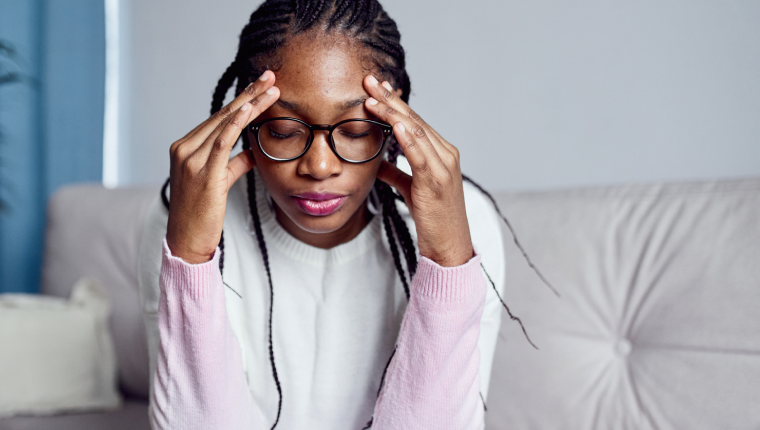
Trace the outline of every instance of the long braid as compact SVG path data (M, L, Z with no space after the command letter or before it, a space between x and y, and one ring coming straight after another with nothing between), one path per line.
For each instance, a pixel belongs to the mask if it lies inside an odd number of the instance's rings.
M409 285L405 276L404 269L401 263L397 244L394 235L394 231L398 236L398 230L392 227L391 216L390 212L395 209L395 200L393 193L388 185L381 182L377 181L375 186L378 192L382 206L382 219L394 263L400 279L402 283L407 300L410 298L410 294ZM404 249L405 256L408 251ZM410 281L412 276L410 272Z
M220 78L213 94L211 108L211 113L212 115L221 110L227 92L237 78L238 76L238 67L237 60L234 60L228 67Z
M415 246L407 225L403 220L397 210L394 203L389 212L390 218L397 236L402 246L402 248L410 275L410 279L415 275L417 268L417 260Z
M414 243L408 228L398 212L395 202L396 198L403 200L395 195L389 188L388 200L383 204L388 206L388 214L394 227L397 236L400 241L410 275L410 279L415 275L417 267L417 261ZM388 156L388 161L393 164L396 164L397 158L401 151L397 141L394 137L389 145Z
M255 175L253 169L247 173L247 186L249 197L249 209L252 216L254 229L264 265L270 290L270 298L268 324L268 339L269 355L273 376L279 396L277 416L272 428L273 429L277 426L281 414L283 397L281 384L279 378L275 362L272 331L273 307L274 292L269 261L268 252L263 234L261 228L260 220L257 208L256 195Z

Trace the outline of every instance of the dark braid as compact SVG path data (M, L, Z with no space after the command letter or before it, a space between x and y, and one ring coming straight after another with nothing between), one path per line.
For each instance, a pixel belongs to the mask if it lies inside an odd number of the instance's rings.
M275 71L282 65L277 53L290 36L312 30L341 33L359 41L371 52L375 76L389 81L393 86L402 90L401 99L408 104L411 88L410 80L405 68L405 52L400 43L400 34L395 23L387 14L377 0L267 0L253 12L247 25L242 29L237 56L219 80L212 97L211 114L218 112L222 107L227 92L237 80L236 89L239 93L267 69ZM408 299L409 285L417 269L417 258L414 242L406 224L398 212L396 200L404 201L386 184L376 180L374 188L382 208L382 220L395 266ZM282 409L283 397L274 357L272 323L274 291L267 249L256 205L255 175L252 171L247 174L249 207L259 248L262 256L270 291L269 328L269 353L273 376L279 395L277 417L271 429L278 424ZM530 265L547 285L551 286L530 260L515 236L512 227L499 209L493 197L463 174L463 179L473 184L489 198L513 235L515 242ZM386 157L393 165L402 151L395 138L390 136ZM222 232L219 245L220 251L219 269L223 272L224 260L224 237ZM407 280L398 249L400 243L409 274ZM162 199L168 210L167 181L162 190ZM382 388L387 370L392 358L392 353L383 372L378 393ZM247 134L242 134L248 148ZM366 428L372 427L371 418Z
M395 198L389 186L379 181L376 181L376 187L382 206L382 219L389 244L393 260L403 286L407 301L410 297L410 292L409 288L400 259L398 248L394 234L394 230L398 237L398 230L395 223L392 228L392 217L390 212L395 209ZM413 275L410 267L410 280ZM405 249L403 254L407 255L407 250Z
M219 262L220 274L223 274L224 264L224 237L223 230L220 236L220 241L218 245L218 246L220 250L220 257Z
M272 368L273 376L279 396L277 416L272 428L273 430L279 422L281 413L283 396L280 382L275 363L272 334L273 299L274 293L267 247L262 233L260 220L256 204L256 194L255 175L253 169L247 173L247 187L249 196L248 200L250 213L252 214L253 224L258 244L264 264L270 291L270 298L268 324L268 340L270 363Z
M383 214L388 217L393 225L397 236L400 241L410 275L410 279L415 275L417 267L417 261L414 243L407 226L399 214L395 202L396 199L403 201L401 197L392 192L389 187L385 186L388 190L387 199L381 199L384 211ZM390 163L396 164L397 158L401 151L397 141L393 138L390 145L387 158ZM382 196L379 189L378 194ZM385 208L388 208L386 215ZM381 183L382 184L375 187L385 185Z
M237 78L238 70L237 60L234 60L228 67L220 79L212 97L211 114L213 114L221 110L227 91L232 85Z
M332 28L334 26L343 19L348 10L349 6L357 4L354 2L345 1L338 5L337 5L328 25L328 28Z

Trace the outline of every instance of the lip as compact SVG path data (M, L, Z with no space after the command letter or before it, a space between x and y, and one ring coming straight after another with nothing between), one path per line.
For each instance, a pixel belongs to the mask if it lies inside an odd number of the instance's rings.
M310 215L317 216L327 216L337 211L342 205L345 200L346 196L332 193L306 192L291 196L299 206L301 210Z

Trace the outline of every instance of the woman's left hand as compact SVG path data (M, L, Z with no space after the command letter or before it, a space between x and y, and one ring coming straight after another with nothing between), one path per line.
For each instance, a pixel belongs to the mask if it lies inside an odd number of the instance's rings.
M473 257L473 248L466 214L462 179L458 150L444 139L401 100L388 82L380 83L371 75L364 78L364 86L371 97L365 101L366 108L382 120L393 126L393 131L412 169L411 177L390 163L383 161L377 178L395 188L403 197L415 222L420 254L445 267L457 266L465 263Z

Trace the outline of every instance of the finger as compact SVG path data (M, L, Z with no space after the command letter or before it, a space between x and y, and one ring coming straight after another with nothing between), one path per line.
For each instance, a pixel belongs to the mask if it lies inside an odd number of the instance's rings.
M251 170L255 166L253 159L248 150L246 150L238 154L230 160L227 166L228 170L228 179L229 177L228 186L230 187L244 174Z
M391 84L387 81L377 84L377 80L370 75L366 80L367 84L374 86L381 91L377 94L370 92L373 97L379 96L378 100L382 102L400 115L393 119L401 120L405 120L405 126L416 138L425 134L433 147L438 151L448 149L443 143L438 140L438 134L434 132L433 128L428 124L398 96Z
M258 80L252 83L231 102L199 125L184 137L172 145L170 152L173 156L178 155L182 158L193 153L206 142L208 136L218 130L220 124L229 118L232 113L236 112L245 102L250 102L255 105L259 103L260 97L272 88L275 80L273 72L267 70L260 76ZM261 112L266 109L260 109Z
M440 150L445 149L453 153L453 146L442 138L440 134L431 126L412 110L409 108L409 115L410 119L424 128L428 135L428 137L435 148L439 151L439 155L441 155ZM395 93L395 91L392 86L388 81L384 81L381 85L386 89Z
M459 152L454 146L447 141L431 126L410 109L409 110L410 114L409 115L412 120L423 127L427 133L429 139L438 152L438 155L445 161L456 162L458 165L459 159ZM398 96L391 84L387 81L383 81L381 85L386 89L393 92Z
M196 152L197 156L203 158L210 158L214 152L215 148L226 148L226 158L242 132L246 130L247 126L265 110L269 108L279 97L279 89L276 87L271 87L258 97L250 102L244 103L238 111L238 115L243 108L250 109L249 116L229 116L222 122L217 127L206 139Z
M460 158L460 153L458 149L453 145L444 139L435 129L429 130L434 133L441 145L445 147L449 155L442 155L441 157L444 161L444 162L448 161L449 166L452 171L456 171L457 175L461 175Z
M435 136L441 144L454 154L458 154L458 150L454 145L450 143L441 136L435 129L431 128L430 129L430 130Z
M377 82L374 77L368 76L365 80L365 87L372 97L368 98L365 104L366 108L387 123L394 125L394 131L398 122L403 124L408 136L406 143L411 146L419 145L418 162L423 163L422 156L434 165L440 162L439 152L448 150L439 143L434 143L431 139L437 140L436 136L428 133L426 124L396 94ZM402 146L408 159L411 154L407 153L407 148ZM410 158L410 165L414 166ZM397 141L399 136L397 133Z
M427 180L436 172L447 170L443 162L435 150L428 141L424 147L420 142L425 142L420 139L416 139L405 127L402 121L398 121L393 126L393 133L402 150L412 170L413 175L418 176Z
M273 71L267 70L255 81L247 86L233 101L221 108L218 112L211 116L192 132L192 137L205 138L210 134L225 120L239 110L242 105L247 102L251 103L256 107L256 100L274 85L275 77Z
M401 194L405 201L409 204L411 203L410 197L411 195L412 177L399 169L398 167L386 161L383 161L380 166L377 176L378 179L396 189Z
M212 171L218 171L227 167L231 150L235 143L253 115L253 106L249 103L244 103L235 115L231 117L220 125L221 131L214 136L208 138L204 145L192 156L205 160L205 165Z

